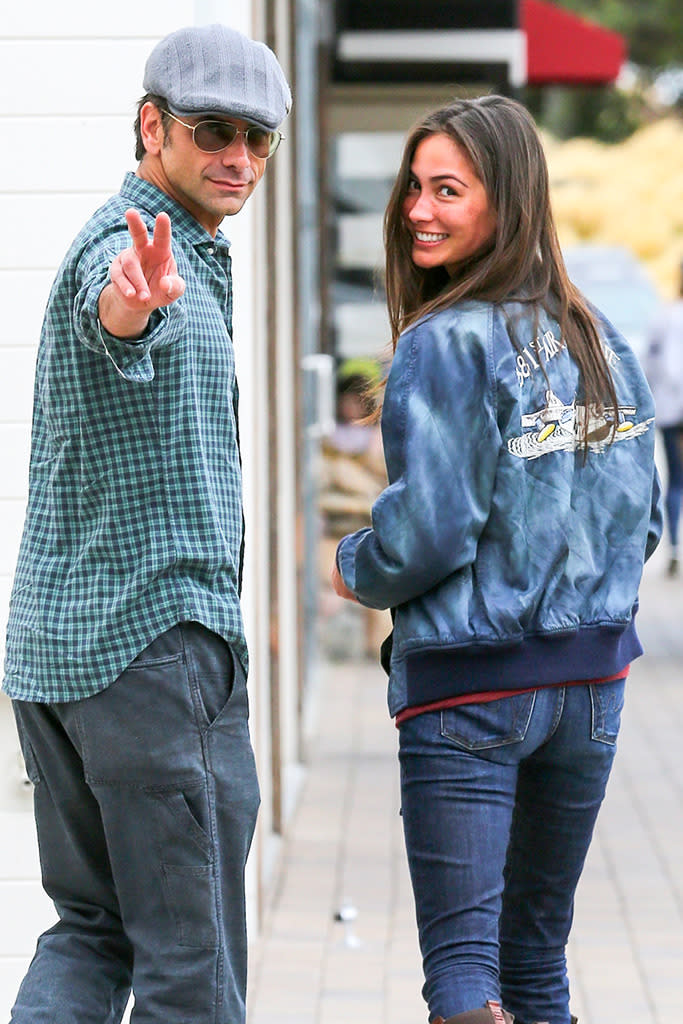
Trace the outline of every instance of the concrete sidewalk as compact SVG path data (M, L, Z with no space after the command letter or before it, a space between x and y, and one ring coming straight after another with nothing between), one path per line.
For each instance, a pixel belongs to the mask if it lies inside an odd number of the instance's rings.
M420 995L422 976L398 810L397 734L386 713L384 677L380 669L364 661L326 665L322 682L318 723L301 800L285 846L278 887L251 957L249 1024L424 1024L427 1014ZM683 626L683 579L671 580L664 575L664 554L658 554L648 566L640 600L639 628L647 653L632 669L617 760L577 898L570 954L573 1009L582 1024L664 1024L683 1015ZM346 905L355 908L358 917L347 924L335 919Z

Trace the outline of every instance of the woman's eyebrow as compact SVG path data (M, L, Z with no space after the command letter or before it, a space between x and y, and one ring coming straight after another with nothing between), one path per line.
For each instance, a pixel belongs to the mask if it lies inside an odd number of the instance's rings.
M444 173L431 176L429 180L432 182L436 182L450 180L458 182L463 188L469 188L468 184L453 173Z
M431 183L435 183L448 180L457 182L459 184L464 188L469 188L468 183L461 179L455 174L452 172L444 172L429 176L426 180ZM410 175L415 181L420 182L419 176L418 176L411 168Z

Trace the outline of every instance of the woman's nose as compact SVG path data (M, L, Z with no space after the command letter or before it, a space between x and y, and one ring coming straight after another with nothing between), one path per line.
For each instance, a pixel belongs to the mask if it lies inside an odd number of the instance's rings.
M432 219L432 208L430 198L422 192L415 196L413 203L409 206L408 215L412 221L427 220Z

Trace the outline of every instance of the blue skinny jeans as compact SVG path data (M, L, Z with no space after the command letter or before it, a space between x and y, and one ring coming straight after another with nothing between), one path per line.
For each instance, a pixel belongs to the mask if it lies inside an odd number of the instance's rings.
M446 1017L483 1006L488 999L500 1000L518 1024L547 1021L551 1024L570 1024L566 947L573 915L574 897L612 765L624 696L624 681L547 688L490 702L424 713L399 725L403 826L415 900L425 979L423 993L432 1017Z

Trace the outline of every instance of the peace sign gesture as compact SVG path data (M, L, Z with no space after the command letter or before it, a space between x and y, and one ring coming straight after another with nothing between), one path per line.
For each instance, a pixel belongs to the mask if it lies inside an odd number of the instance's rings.
M99 301L99 315L103 326L113 335L123 338L134 338L142 334L152 311L172 303L182 295L185 289L185 282L178 274L171 246L171 224L169 216L164 212L157 215L151 240L146 226L137 210L130 209L125 213L132 245L117 255L110 267L110 283L102 291Z
M184 282L178 275L171 248L171 222L167 213L157 214L152 240L149 239L147 228L137 210L129 209L125 215L133 245L119 254L113 262L110 271L111 280L119 289L124 299L145 304L150 310L174 302L184 291Z

